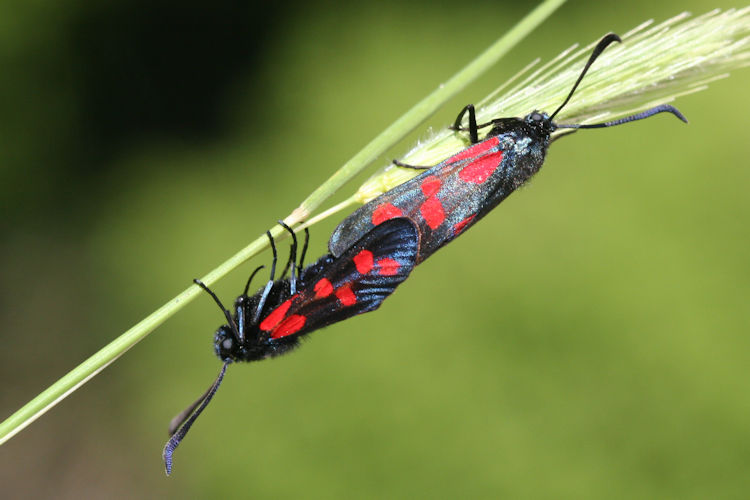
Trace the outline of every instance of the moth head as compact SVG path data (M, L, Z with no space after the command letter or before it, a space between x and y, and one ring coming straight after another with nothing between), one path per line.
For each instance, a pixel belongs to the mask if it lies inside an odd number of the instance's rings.
M237 339L233 329L227 325L222 325L216 332L214 336L214 349L216 354L223 362L232 361L238 361L243 360L243 347Z
M549 115L546 112L534 111L525 117L523 121L533 130L538 134L543 136L551 134L554 130L555 127L552 122Z

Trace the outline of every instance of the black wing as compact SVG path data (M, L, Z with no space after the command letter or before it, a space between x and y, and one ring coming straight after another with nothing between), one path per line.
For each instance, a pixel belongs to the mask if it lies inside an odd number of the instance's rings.
M418 248L417 228L409 219L400 218L387 221L375 227L351 246L338 258L325 257L320 260L329 259L325 265L313 264L321 269L313 276L308 274L303 289L269 313L259 327L269 335L271 344L276 339L289 340L291 336L299 336L325 326L377 308L409 275L416 263Z

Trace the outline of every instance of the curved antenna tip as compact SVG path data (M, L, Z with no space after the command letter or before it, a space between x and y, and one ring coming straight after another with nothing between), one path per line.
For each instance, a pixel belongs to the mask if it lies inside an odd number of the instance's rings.
M205 393L186 409L177 416L170 422L169 431L170 437L163 450L162 455L165 467L165 471L167 476L171 474L173 466L173 454L195 421L200 415L212 399L221 384L230 361L226 361L223 365L219 374L216 379Z
M687 124L688 123L689 123L688 119L676 108L670 105L666 105L664 110L670 112L683 122ZM665 109L668 108L670 109Z
M660 113L666 112L672 114L685 123L689 123L684 115L676 108L667 104L662 104L633 115L628 116L623 118L603 123L583 125L579 124L556 124L556 128L573 129L589 129L611 127L647 118Z
M570 100L581 82L591 66L606 48L613 42L622 42L621 38L616 33L610 33L606 35L597 43L579 76L562 104L550 115L549 119L553 120L556 115L563 109Z

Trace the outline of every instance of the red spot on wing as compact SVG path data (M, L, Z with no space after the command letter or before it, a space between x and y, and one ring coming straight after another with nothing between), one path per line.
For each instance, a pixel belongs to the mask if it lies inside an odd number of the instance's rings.
M503 151L498 151L481 157L473 161L463 168L459 173L459 177L466 182L477 184L482 184L496 171L502 161L503 155Z
M400 268L400 263L396 260L388 258L382 258L377 263L380 275L387 276L392 276L397 274Z
M473 214L455 225L453 229L454 236L459 234L460 233L465 229L467 225L471 223L472 221L476 216L476 214Z
M333 291L333 285L327 278L323 278L317 282L314 286L314 290L316 294L315 297L317 299L323 298L329 296Z
M368 250L362 250L353 258L357 271L361 274L366 274L372 269L373 265L373 253Z
M402 216L402 211L397 207L389 203L385 203L378 206L373 212L372 217L372 221L373 225L378 225L388 220Z
M291 297L275 309L260 323L259 328L264 331L269 331L273 329L284 317L288 311L292 302Z
M274 330L271 335L272 340L296 333L303 328L307 319L304 315L291 315L280 323Z
M434 230L445 220L445 213L442 205L440 201L436 196L432 196L425 201L420 207L420 212L429 227Z
M349 284L346 284L341 287L335 291L335 294L343 306L350 306L356 304L357 299Z
M435 176L431 175L424 178L421 184L421 189L423 193L426 197L430 197L436 194L439 190L442 184L440 179Z
M489 150L499 145L499 138L495 136L463 150L447 160L448 163L454 163L469 158L473 158L487 152Z

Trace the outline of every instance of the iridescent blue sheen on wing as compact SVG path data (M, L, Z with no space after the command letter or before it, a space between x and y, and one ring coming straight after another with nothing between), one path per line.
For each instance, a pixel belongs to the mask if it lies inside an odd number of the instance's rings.
M238 342L230 325L223 325L216 332L214 341L216 354L224 361L255 361L284 354L298 345L300 337L315 330L365 312L375 310L409 275L416 263L418 244L417 228L411 220L400 218L373 227L354 242L340 256L326 255L302 270L296 284L296 292L292 293L289 278L274 281L263 303L263 288L254 295L241 295L235 302L235 313L233 320L244 333L242 342Z
M550 140L549 133L528 118L523 119L511 118L499 120L484 140L462 151L364 205L347 217L334 231L329 242L329 252L335 256L341 255L351 244L378 224L396 217L411 219L419 227L419 249L417 263L421 262L479 220L530 178L541 168Z
M417 252L417 230L411 221L404 219L395 219L374 228L346 250L343 254L321 268L316 275L308 274L305 278L305 286L289 299L292 303L284 317L300 316L306 318L304 326L292 334L299 336L359 314L375 310L409 275L415 264ZM272 345L276 340L286 336L272 328L269 341Z

